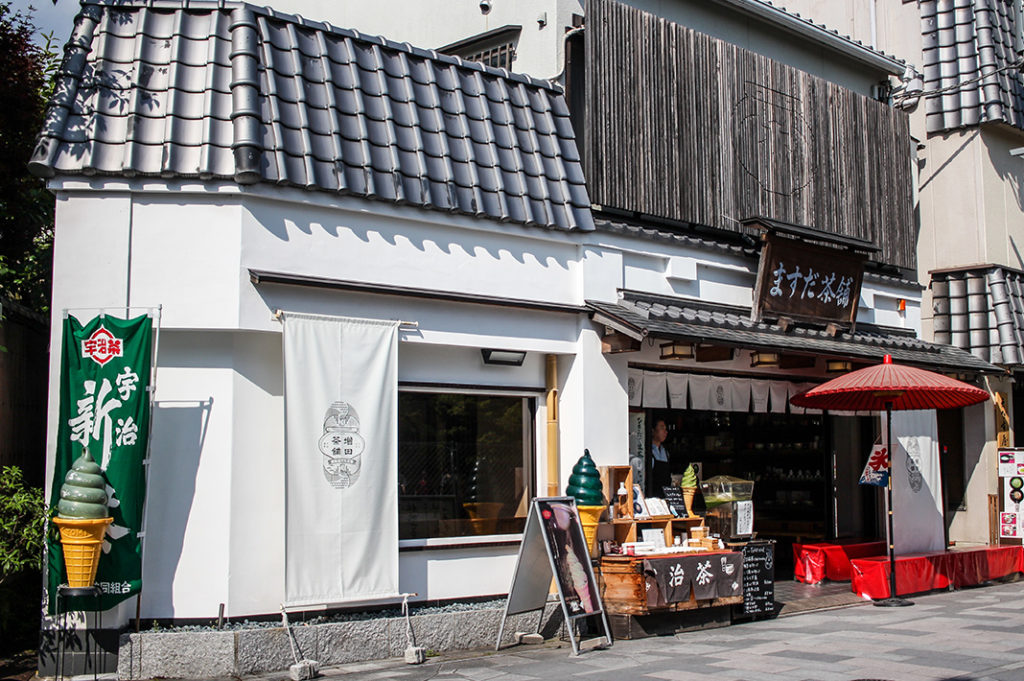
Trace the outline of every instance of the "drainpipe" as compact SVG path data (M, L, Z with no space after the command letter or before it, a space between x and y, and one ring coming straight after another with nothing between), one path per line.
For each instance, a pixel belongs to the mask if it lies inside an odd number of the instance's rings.
M549 353L546 357L546 402L547 424L547 496L559 496L559 450L558 395L557 370L557 356Z
M869 0L870 32L871 47L877 50L881 50L878 45L877 18L876 0Z

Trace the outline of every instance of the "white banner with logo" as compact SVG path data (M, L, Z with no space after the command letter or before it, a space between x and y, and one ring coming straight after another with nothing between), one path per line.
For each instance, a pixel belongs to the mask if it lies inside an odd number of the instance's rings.
M935 410L921 411L897 411L892 414L892 437L899 446L893 448L892 456L895 552L898 555L945 550L944 517L942 508L941 475ZM882 433L885 434L885 415L881 414Z
M339 603L397 596L398 592L397 426L397 322L323 316L283 312L286 428L286 601L289 606Z

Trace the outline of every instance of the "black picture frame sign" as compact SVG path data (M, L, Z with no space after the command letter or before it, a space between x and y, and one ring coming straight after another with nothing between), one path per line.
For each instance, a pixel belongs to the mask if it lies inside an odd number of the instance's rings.
M672 513L675 517L682 518L688 517L686 510L685 502L681 488L670 485L662 487L662 494L663 498L668 505Z
M579 654L579 645L571 625L575 619L600 615L604 628L607 647L612 645L612 637L591 562L589 550L576 507L575 499L571 497L548 497L532 499L503 617L499 629L496 650L500 649L506 618L511 615L544 609L552 578L555 582L566 622L574 654Z

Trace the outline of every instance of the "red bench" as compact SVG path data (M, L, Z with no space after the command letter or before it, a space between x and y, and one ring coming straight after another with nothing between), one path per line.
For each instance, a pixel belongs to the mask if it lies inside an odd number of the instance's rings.
M852 581L851 559L881 555L886 551L886 543L879 541L866 542L855 540L830 543L793 544L794 568L794 577L796 581L811 584L817 584L827 579L833 581Z
M936 589L961 588L1024 571L1024 553L1021 546L999 546L968 549L959 548L941 552L896 556L896 589L899 595L927 592ZM853 576L851 586L853 591L864 598L877 599L889 597L889 564L886 556L852 559Z

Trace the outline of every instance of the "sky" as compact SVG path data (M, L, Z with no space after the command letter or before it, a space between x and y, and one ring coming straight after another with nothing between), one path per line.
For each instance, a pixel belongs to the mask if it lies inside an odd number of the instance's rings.
M36 42L43 43L41 35L52 31L58 47L62 47L70 37L74 18L79 8L78 0L60 0L55 4L50 0L13 0L12 9L24 12L30 7L35 7L33 24L40 30Z

